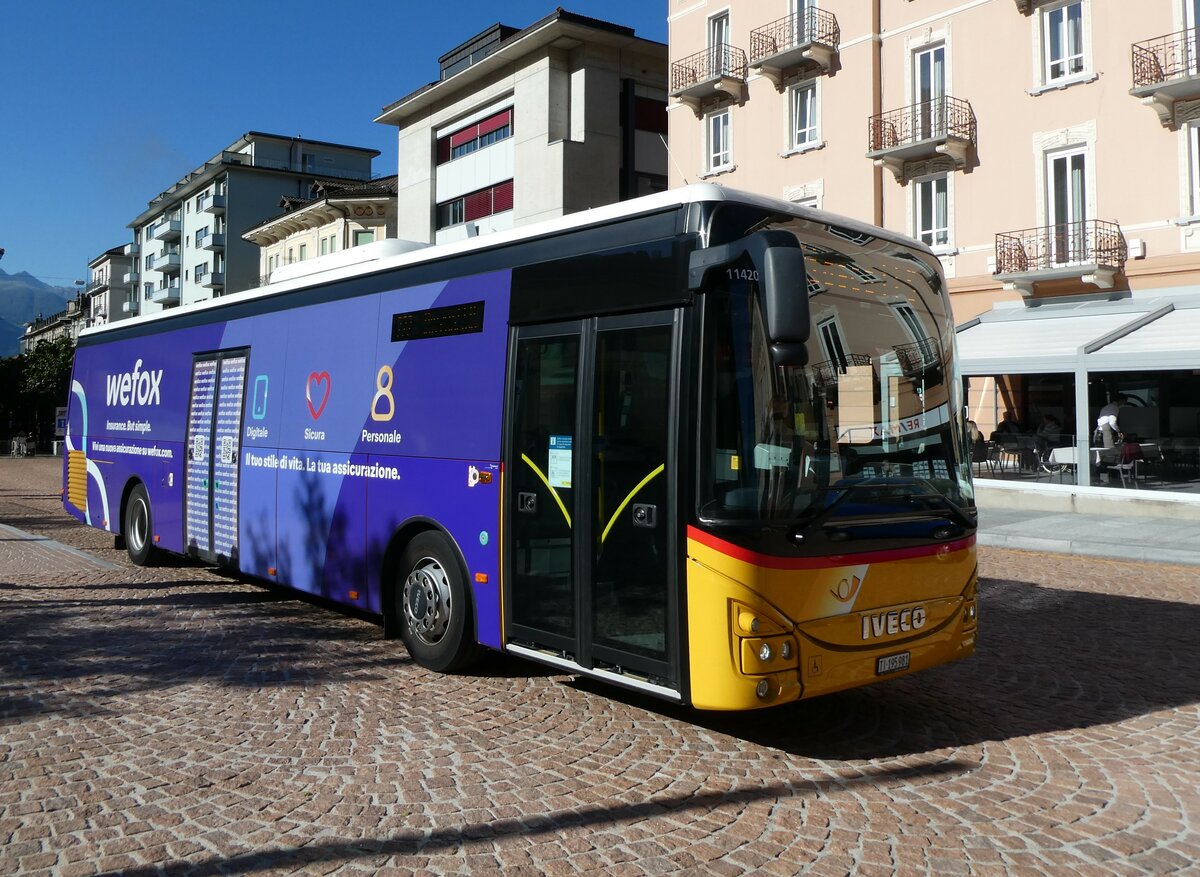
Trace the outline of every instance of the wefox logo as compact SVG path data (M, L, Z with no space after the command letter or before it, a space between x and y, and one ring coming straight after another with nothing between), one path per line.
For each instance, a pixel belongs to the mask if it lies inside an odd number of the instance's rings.
M160 386L163 373L162 369L141 371L143 359L138 359L132 372L106 376L106 397L108 406L149 405L156 405L160 403Z

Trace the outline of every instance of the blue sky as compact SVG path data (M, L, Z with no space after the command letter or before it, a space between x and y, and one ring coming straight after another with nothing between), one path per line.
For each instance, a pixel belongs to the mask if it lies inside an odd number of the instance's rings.
M496 22L524 28L557 7L633 27L639 36L666 42L665 0L458 0L448 3L389 0L351 6L336 3L209 0L202 2L107 0L103 2L0 0L0 248L6 249L0 268L11 274L24 270L55 286L87 278L87 263L105 250L132 240L126 225L147 207L147 201L251 129L380 149L376 172L396 172L395 129L372 122L383 107L437 77L437 56Z

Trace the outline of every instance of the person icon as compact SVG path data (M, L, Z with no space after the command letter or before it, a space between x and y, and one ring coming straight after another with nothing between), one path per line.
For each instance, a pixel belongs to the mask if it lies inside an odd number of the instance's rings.
M1119 432L1118 419L1120 408L1124 406L1128 399L1124 394L1119 394L1102 408L1098 416L1096 425L1097 431L1101 433L1101 440L1104 448L1109 449L1115 447L1115 436Z

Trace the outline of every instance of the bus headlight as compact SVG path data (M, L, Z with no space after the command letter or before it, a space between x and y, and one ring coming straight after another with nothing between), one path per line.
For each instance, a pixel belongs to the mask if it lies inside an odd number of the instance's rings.
M798 651L796 642L791 635L772 637L742 638L740 643L741 657L741 672L751 677L793 669L797 666Z

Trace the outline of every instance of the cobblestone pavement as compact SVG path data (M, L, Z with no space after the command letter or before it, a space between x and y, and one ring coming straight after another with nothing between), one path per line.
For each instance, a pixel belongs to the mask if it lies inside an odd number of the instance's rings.
M419 668L371 622L189 565L133 569L104 534L75 525L59 509L57 460L0 460L0 594L0 874L475 874L1014 874L1102 875L1200 873L1200 577L1195 569L981 549L981 651L969 661L864 689L749 715L698 714L498 657L476 675L443 677Z

